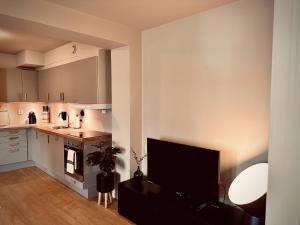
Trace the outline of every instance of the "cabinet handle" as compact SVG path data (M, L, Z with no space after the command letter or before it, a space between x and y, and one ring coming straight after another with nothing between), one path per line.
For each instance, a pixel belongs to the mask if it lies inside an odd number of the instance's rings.
M9 152L14 153L20 151L17 147L16 149L10 149Z
M18 140L20 138L18 137L10 137L9 140Z
M19 146L19 143L14 143L16 144L10 144L10 147L14 147Z
M48 93L47 95L48 103L50 100L50 93Z
M64 93L62 93L63 98L62 99L63 103L65 99Z
M48 134L47 137L48 145L50 142L50 138Z
M25 93L24 96L25 102L27 102L27 93Z
M9 131L9 134L16 134L20 131L17 130L15 131Z
M36 130L35 134L36 132L36 141L38 138L38 132Z
M75 44L72 45L73 49L72 54L76 54L77 50L77 45Z

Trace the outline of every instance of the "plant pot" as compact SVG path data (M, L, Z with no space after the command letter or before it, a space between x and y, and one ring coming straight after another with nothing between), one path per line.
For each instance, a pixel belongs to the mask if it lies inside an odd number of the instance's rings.
M97 191L102 193L106 193L111 192L114 188L114 178L115 174L114 173L110 173L106 176L105 177L103 173L101 173L97 175Z

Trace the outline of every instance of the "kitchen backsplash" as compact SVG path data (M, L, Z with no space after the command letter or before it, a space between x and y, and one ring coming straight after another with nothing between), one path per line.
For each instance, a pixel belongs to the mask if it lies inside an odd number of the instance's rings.
M42 109L43 103L0 103L0 110L8 110L10 123L11 125L28 124L28 113L31 111L35 112L37 118L37 122L40 123L42 122ZM89 109L84 109L85 114L82 118L82 128L107 132L111 132L111 122L112 118L111 114L111 110L106 111L106 113L102 113L101 110ZM74 125L76 114L80 115L80 109L71 108L70 104L58 103L52 103L48 105L50 109L50 122L57 124L67 124L62 119L57 116L62 111L67 111L70 116L70 120L71 126L75 126Z

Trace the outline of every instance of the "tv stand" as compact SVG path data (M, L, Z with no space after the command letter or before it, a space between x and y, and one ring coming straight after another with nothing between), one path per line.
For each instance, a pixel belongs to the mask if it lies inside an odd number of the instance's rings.
M206 203L208 202L197 203L185 198L183 195L178 195L154 183L148 181L145 177L143 180L130 179L130 180L120 183L118 187L118 212L125 217L139 225L160 225L164 224L181 225L240 225L244 214L240 209L224 204L218 202L214 203Z

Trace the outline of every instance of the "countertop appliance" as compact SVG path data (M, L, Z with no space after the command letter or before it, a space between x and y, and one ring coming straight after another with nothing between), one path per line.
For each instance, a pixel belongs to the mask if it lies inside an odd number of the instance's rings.
M28 117L29 121L29 124L36 124L37 120L36 119L35 113L31 111L31 113L30 111Z
M50 114L49 107L47 106L43 106L42 118L42 122L45 123L50 123Z

